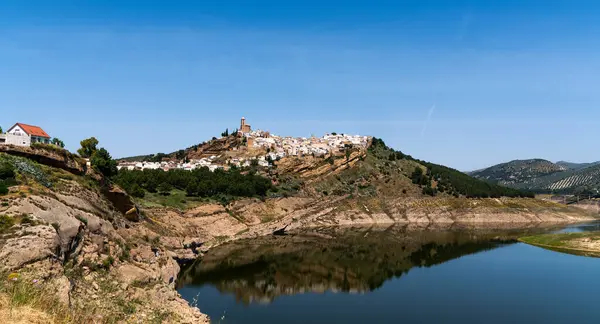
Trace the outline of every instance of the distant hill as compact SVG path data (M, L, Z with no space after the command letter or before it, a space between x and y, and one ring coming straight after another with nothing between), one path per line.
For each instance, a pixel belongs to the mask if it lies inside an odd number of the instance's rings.
M576 163L564 161L558 161L560 162L556 162L556 164L564 167L569 170L577 170L582 169L600 164L600 161L596 162L588 163Z
M600 190L600 162L588 163L574 163L562 161L555 163L541 159L531 159L529 160L516 160L469 173L473 177L501 185L519 189L525 189L537 192L550 192L566 194L574 194L584 192L598 193Z
M511 187L522 187L527 184L535 182L538 178L568 170L568 168L542 159L531 159L527 160L516 160L500 164L484 169L471 172L470 175L476 178L498 184Z
M589 164L592 165L578 169L574 169L552 175L539 178L532 189L539 191L557 192L558 193L572 194L585 191L590 191L597 194L600 190L600 164Z

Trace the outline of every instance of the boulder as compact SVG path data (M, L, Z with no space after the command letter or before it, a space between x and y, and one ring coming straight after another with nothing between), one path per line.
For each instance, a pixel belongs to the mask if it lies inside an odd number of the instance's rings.
M122 281L129 285L136 281L139 282L150 282L153 278L152 274L148 271L136 266L132 264L123 264L116 269L116 272L121 281Z
M0 265L4 270L11 271L21 268L25 265L51 257L57 257L55 253L59 250L60 243L60 239L53 227L45 225L39 225L22 229L17 232L15 237L8 239L4 245L0 248Z
M134 202L132 201L130 196L123 189L116 185L112 184L105 184L102 189L102 193L113 205L118 211L125 215L128 220L133 221L139 221L140 217L139 211Z

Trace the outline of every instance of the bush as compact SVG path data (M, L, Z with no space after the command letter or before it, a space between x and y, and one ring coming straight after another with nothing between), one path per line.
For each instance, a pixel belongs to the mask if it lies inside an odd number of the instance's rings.
M4 179L14 178L16 174L14 168L12 164L5 162L1 163L0 164L0 180L6 180Z
M5 231L14 225L14 220L12 217L5 215L0 215L0 233L4 232Z
M164 182L157 187L159 194L166 196L171 194L169 193L173 190L173 186L168 183Z
M137 184L133 184L133 185L129 191L130 194L134 197L140 198L144 198L145 196L145 190Z
M0 196L5 195L9 193L9 191L8 187L4 181L0 181Z

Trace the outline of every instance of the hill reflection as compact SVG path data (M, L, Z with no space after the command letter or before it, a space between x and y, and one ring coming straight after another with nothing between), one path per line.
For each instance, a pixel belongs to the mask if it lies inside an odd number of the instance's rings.
M414 267L429 267L454 259L516 242L516 238L526 233L540 232L538 229L497 231L451 230L413 230L399 225L386 228L326 228L283 236L271 236L233 242L216 248L183 272L178 282L178 286L197 285L214 285L220 292L234 294L239 302L246 304L255 302L269 303L279 296L312 292L316 293L331 292L362 293L378 289L388 279L400 277Z

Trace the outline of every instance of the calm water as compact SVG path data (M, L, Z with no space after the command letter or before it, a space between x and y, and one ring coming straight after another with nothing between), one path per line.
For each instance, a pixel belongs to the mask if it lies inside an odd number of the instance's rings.
M397 227L385 229L324 229L311 233L265 238L227 244L210 251L202 261L184 271L179 282L179 292L216 322L233 323L600 323L600 259L564 254L517 243L514 239L521 235L542 232L598 230L598 224L565 228L487 231L458 230L426 231Z

